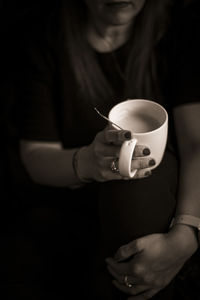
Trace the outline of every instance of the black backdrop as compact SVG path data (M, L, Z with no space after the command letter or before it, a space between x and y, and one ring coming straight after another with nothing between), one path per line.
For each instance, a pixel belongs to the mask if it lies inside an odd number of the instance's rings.
M0 273L2 276L0 282L0 299L6 299L4 291L9 290L9 280L6 279L10 277L8 273L13 270L10 267L10 260L14 262L15 250L11 251L16 242L17 236L15 228L18 213L16 191L11 180L9 164L7 158L7 144L13 136L13 145L14 151L16 146L15 136L16 136L15 128L10 120L15 99L11 81L13 74L13 68L15 65L15 57L18 40L25 37L28 31L33 29L35 24L60 0L0 0L0 142L0 230ZM198 300L200 297L196 298L197 292L200 296L200 267L200 256L198 252L186 265L186 267L180 275L177 286L180 293L180 299L193 300ZM176 0L182 2L199 4L200 0ZM13 294L11 298L13 300L18 299L17 294ZM190 293L193 292L195 296Z

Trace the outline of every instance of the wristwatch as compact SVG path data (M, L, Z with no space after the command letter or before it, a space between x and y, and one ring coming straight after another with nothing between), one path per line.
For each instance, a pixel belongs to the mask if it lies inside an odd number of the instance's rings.
M196 228L197 232L197 235L199 243L200 243L200 218L189 215L181 214L183 215L177 215L174 219L173 217L172 221L170 225L170 228L176 224L183 224L188 225L192 227Z

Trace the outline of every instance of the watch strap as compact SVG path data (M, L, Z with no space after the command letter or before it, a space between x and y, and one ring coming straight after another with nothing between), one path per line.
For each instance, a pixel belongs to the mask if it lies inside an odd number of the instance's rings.
M188 215L186 215L182 214L184 215L179 215L175 217L172 221L171 227L172 226L176 224L182 224L189 225L198 229L199 231L200 229L200 218L194 216Z
M184 215L184 214L182 215L177 215L174 219L173 217L172 221L170 225L170 229L173 225L178 224L182 224L194 227L195 229L196 227L197 233L197 237L200 245L200 218L194 216L188 215Z

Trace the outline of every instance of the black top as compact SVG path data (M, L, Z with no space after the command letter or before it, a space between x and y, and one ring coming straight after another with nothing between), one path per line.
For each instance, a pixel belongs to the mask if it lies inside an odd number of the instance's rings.
M40 141L61 141L65 148L79 147L91 143L98 131L102 130L106 126L107 122L98 116L92 105L84 100L77 91L77 87L74 79L69 60L66 54L64 40L62 37L62 20L60 20L61 13L50 16L50 22L46 24L46 21L34 24L32 32L24 29L24 37L21 54L18 58L19 63L16 77L18 90L17 117L19 132L19 138L24 139ZM168 111L170 119L169 137L166 152L174 151L175 147L173 124L171 116L171 109L176 106L188 103L199 101L200 97L200 65L199 28L200 20L199 15L194 12L194 10L188 11L183 10L176 14L167 34L159 46L160 52L160 66L159 66L161 86L164 98L154 100L162 103ZM98 53L94 51L97 58L103 71L114 87L116 93L116 97L108 103L103 103L99 108L103 113L107 114L111 107L123 98L123 80L117 71L113 72L113 53ZM123 64L129 50L129 41L127 43L115 51L114 55L123 69ZM128 186L130 183L117 182L117 187L120 191L120 184ZM64 189L70 195L77 192ZM159 172L159 167L154 172ZM163 69L167 67L167 72ZM165 173L169 172L166 168ZM142 180L139 184L143 185Z
M105 127L106 121L100 119L93 109L93 106L87 103L78 95L70 64L66 56L63 40L57 38L62 30L61 26L62 22L55 22L46 36L43 35L45 30L42 28L32 34L32 39L25 36L26 44L23 44L23 56L19 66L22 71L21 74L17 74L21 88L19 92L20 98L19 102L20 108L20 137L25 139L53 141L61 140L65 147L75 147L85 145L91 142L97 132ZM160 47L161 58L160 63L160 75L164 100L163 105L167 108L169 113L172 107L188 103L199 101L200 97L200 66L199 27L200 21L198 16L191 14L190 19L182 13L176 17L176 21L170 29ZM116 67L113 61L113 54L109 53L95 53L103 71L114 87L116 94L116 98L110 103L98 108L106 114L113 105L123 99L123 81L118 72L114 71ZM129 47L128 43L115 51L114 55L122 67ZM163 62L167 63L167 73L163 68L165 67ZM162 99L153 99L158 102ZM163 73L167 74L163 77Z
M66 54L64 40L62 36L62 22L58 5L58 15L54 14L49 18L47 23L45 17L42 23L36 19L31 28L27 26L28 29L24 29L22 46L19 51L19 55L15 58L18 62L16 76L16 85L18 89L17 112L17 128L19 128L19 138L31 140L56 141L61 141L64 147L69 148L77 147L89 144L93 140L96 133L105 127L106 121L100 118L94 110L92 105L84 100L77 91L77 88L71 66ZM171 109L176 106L188 103L196 102L200 100L200 43L198 43L200 34L200 18L197 12L193 9L189 10L182 10L176 14L167 34L161 42L159 46L159 77L164 98L160 99L153 99L166 107L171 119ZM109 103L104 103L98 108L107 115L112 106L123 99L123 88L124 84L122 79L117 71L112 70L116 67L113 62L113 53L98 53L94 51L97 58L102 69L114 88L116 95ZM123 70L123 65L129 50L129 41L127 43L114 52L115 58ZM173 144L173 122L170 122L169 138L168 143L170 149Z

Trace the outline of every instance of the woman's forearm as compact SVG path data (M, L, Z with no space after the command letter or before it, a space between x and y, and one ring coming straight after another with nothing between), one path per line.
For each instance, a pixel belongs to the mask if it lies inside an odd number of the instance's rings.
M177 140L179 150L180 160L180 171L178 193L178 197L177 210L176 214L190 214L194 216L200 217L200 178L199 174L200 166L200 120L199 116L200 114L200 104L198 101L197 103L189 104L177 107L174 111L174 117Z
M200 145L198 149L198 146L195 151L195 149L191 149L192 152L188 153L187 159L182 160L180 167L180 175L178 195L178 200L176 213L177 215L181 214L185 214L195 216L200 218L200 162Z
M200 159L200 149L197 149L196 154L193 148L193 155L190 154L192 150L188 153L187 157L182 157L181 161L180 170L178 191L177 198L177 205L176 209L175 216L185 215L189 215L200 218L200 185L199 181ZM175 224L170 231L168 235L180 240L180 245L182 245L184 254L189 258L198 248L198 238L196 228L185 224Z
M200 165L200 135L199 131L200 125L200 121L199 117L200 113L200 102L191 104L187 104L179 106L174 109L174 119L177 141L179 152L180 160L179 181L178 188L177 201L176 216L181 215L190 215L195 217L200 218L200 179L199 175ZM176 225L172 227L172 234L174 230L180 234L180 230L183 233L182 236L184 235L184 239L187 244L188 249L191 249L191 254L198 244L197 241L196 228L189 225L181 224L180 225L175 223Z
M57 187L66 187L74 189L82 185L75 173L72 162L74 153L78 149L63 149L61 144L56 142L51 143L41 142L31 142L22 140L20 143L20 152L22 161L29 175L33 181L42 185Z

